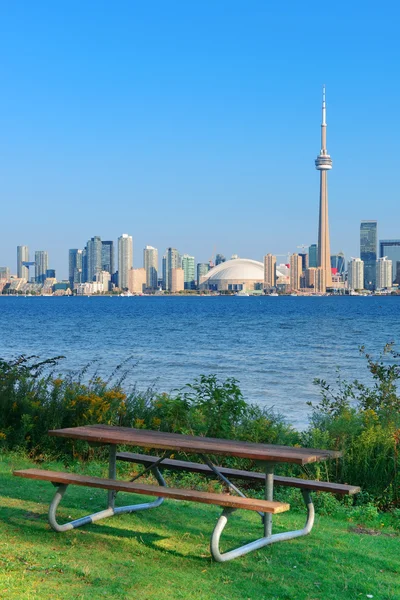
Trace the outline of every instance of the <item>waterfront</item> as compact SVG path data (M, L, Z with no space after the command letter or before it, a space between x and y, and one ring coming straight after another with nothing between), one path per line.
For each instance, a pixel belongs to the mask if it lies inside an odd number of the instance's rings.
M10 358L22 353L39 355L44 358L60 355L66 356L57 371L78 370L93 359L99 373L106 376L120 363L132 355L135 365L131 370L125 385L137 384L141 390L152 384L160 391L169 391L185 384L201 374L215 373L221 377L237 377L246 400L269 406L273 406L295 425L304 426L308 413L307 400L317 401L319 392L312 382L316 376L333 382L337 365L341 365L343 377L350 379L368 377L358 349L363 343L370 353L379 353L386 342L400 340L399 297L393 297L152 297L116 297L67 298L43 297L0 297L0 358Z

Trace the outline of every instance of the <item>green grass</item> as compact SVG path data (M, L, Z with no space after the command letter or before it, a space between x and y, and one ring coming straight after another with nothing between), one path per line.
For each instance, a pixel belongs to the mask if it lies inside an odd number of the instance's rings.
M11 475L12 469L30 466L29 460L15 454L1 456L0 462L0 599L94 599L107 598L151 600L326 600L366 598L371 595L377 600L400 600L400 536L386 526L374 535L354 533L350 527L357 525L343 518L317 516L314 529L308 537L274 545L225 564L217 564L211 560L209 552L209 537L220 509L187 502L167 501L155 510L111 518L86 527L61 534L53 532L47 523L47 512L54 490L50 483L19 479ZM60 507L60 521L104 508L105 492L100 490L70 487ZM260 537L261 529L258 515L238 510L227 527L224 541L225 549ZM304 514L291 511L274 519L274 531L303 527ZM117 500L122 503L143 501L143 497L123 494ZM94 475L101 469L93 464L89 468Z

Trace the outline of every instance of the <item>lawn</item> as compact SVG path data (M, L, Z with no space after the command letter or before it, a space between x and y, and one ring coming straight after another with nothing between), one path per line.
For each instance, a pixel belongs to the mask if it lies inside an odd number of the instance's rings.
M54 533L47 524L47 509L55 489L50 484L12 477L12 469L32 466L29 460L17 455L4 455L0 459L0 598L25 600L38 599L92 599L107 598L153 600L179 599L192 600L324 600L371 598L382 600L400 600L400 535L386 526L374 534L343 518L317 515L315 527L309 536L267 547L229 563L217 564L210 559L209 538L220 509L188 502L166 501L157 509L130 515L122 515L62 534ZM106 493L101 490L70 487L59 509L60 518L76 517L104 508ZM237 510L226 530L224 549L256 539L262 532L258 515ZM274 532L302 527L305 515L293 511L274 518ZM122 503L143 502L143 497L120 494L117 501Z

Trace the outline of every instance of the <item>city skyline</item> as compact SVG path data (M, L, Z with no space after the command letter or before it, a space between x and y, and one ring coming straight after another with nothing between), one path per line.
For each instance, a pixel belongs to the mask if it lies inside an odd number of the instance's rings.
M4 59L0 108L0 128L2 221L7 224L0 239L0 261L13 267L15 243L48 251L52 267L66 279L65 254L69 248L80 248L89 234L116 241L122 230L131 233L137 248L176 246L205 262L216 252L261 258L267 250L279 254L296 251L297 244L317 243L317 174L311 167L319 137L316 125L319 114L321 85L325 82L329 93L329 150L335 159L335 173L330 182L331 253L344 252L346 256L358 255L358 231L360 219L377 219L382 237L394 240L400 213L396 175L397 138L400 128L399 113L386 107L400 103L400 82L393 76L400 58L395 25L399 7L393 3L393 19L388 20L383 11L365 5L361 11L340 1L330 8L329 19L324 20L324 50L319 52L322 9L298 5L270 6L256 0L250 7L239 3L210 3L206 1L199 6L156 2L154 8L124 3L119 12L100 5L94 18L88 6L80 5L73 11L24 3L24 11L9 3L0 9L4 27L0 48ZM357 153L357 176L353 171Z

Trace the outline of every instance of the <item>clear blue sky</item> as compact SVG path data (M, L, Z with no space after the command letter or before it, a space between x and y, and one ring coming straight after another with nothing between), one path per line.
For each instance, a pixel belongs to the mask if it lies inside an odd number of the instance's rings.
M316 242L319 186L314 160L320 149L320 108L322 83L327 85L328 123L328 148L334 163L329 178L331 250L359 256L359 220L377 218L379 238L400 238L399 151L400 55L398 2L276 2L264 0L185 0L111 1L91 0L30 1L4 0L0 4L0 192L1 201L0 264L16 269L16 245L27 244L31 250L47 250L59 276L67 277L67 249L82 246L94 235L116 240L122 232L134 236L135 266L142 266L142 248L147 244L158 247L161 255L168 245L194 255L197 261L207 261L214 251L259 259L266 253L296 252L296 246Z

